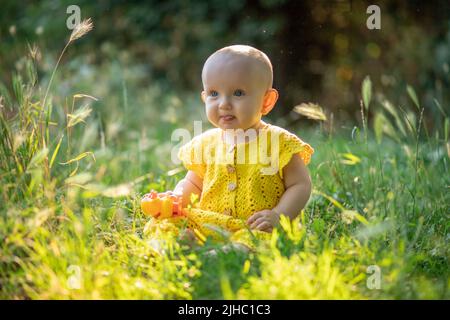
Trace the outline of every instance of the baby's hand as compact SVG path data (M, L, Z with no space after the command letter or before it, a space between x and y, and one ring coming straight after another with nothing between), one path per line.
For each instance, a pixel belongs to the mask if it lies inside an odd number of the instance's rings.
M247 220L247 224L251 227L249 228L263 231L268 232L272 232L273 228L277 226L279 222L280 217L279 213L273 210L266 209L255 213Z

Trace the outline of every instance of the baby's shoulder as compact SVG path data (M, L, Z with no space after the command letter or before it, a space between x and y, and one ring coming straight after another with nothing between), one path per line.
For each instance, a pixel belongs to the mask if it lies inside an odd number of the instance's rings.
M194 143L199 143L204 144L215 143L216 140L219 136L220 138L220 129L218 128L211 128L213 129L209 129L202 133L196 136L195 135L191 141Z
M299 137L295 134L292 132L287 130L287 129L274 125L270 125L269 128L272 134L276 134L280 139L282 141L286 140L299 139Z
M220 138L220 133L218 128L212 128L198 135L194 136L190 142L189 141L188 145L192 145L199 146L199 145L204 146L211 144L215 145L218 138L219 136Z

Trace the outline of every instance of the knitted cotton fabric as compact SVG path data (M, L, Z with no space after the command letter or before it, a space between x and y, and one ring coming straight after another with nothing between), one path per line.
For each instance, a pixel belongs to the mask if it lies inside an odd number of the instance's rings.
M305 164L309 164L314 149L294 134L278 126L267 124L247 140L240 143L229 143L224 141L226 132L219 128L209 130L195 137L189 142L180 148L178 155L186 169L193 171L203 180L202 193L199 201L196 206L189 211L191 216L190 226L200 230L207 234L211 234L204 225L216 225L235 234L235 238L245 230L245 222L253 213L266 209L273 209L278 203L285 190L283 179L283 169L289 162L294 154L298 154ZM256 235L256 237L266 237L267 233L263 235Z

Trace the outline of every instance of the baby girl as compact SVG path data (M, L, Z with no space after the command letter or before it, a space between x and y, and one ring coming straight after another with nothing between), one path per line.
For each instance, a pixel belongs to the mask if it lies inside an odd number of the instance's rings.
M202 230L202 223L215 224L234 233L241 229L252 230L252 234L269 233L279 224L280 215L285 215L291 219L295 218L305 206L311 194L311 180L306 167L314 151L312 147L287 130L264 122L262 116L267 115L274 107L278 98L278 91L272 88L273 78L272 65L267 55L255 48L243 45L233 45L221 49L212 54L204 64L202 72L203 90L200 95L204 103L208 120L216 127L197 136L179 150L178 156L188 171L185 177L177 185L174 192L182 197L183 207L188 207L192 194L198 195L199 202L191 208L195 223L189 226ZM273 170L268 170L267 161L262 161L261 151L269 152L270 166ZM234 223L241 220L242 224Z

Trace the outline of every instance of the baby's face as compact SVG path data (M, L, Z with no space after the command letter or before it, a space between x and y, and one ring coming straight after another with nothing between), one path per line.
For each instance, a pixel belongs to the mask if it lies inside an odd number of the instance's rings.
M246 57L227 54L220 54L205 65L202 78L204 89L202 93L202 98L205 103L207 117L212 124L222 129L239 129L259 128L261 122L263 101L267 89L267 81L264 81L264 76L258 62Z

